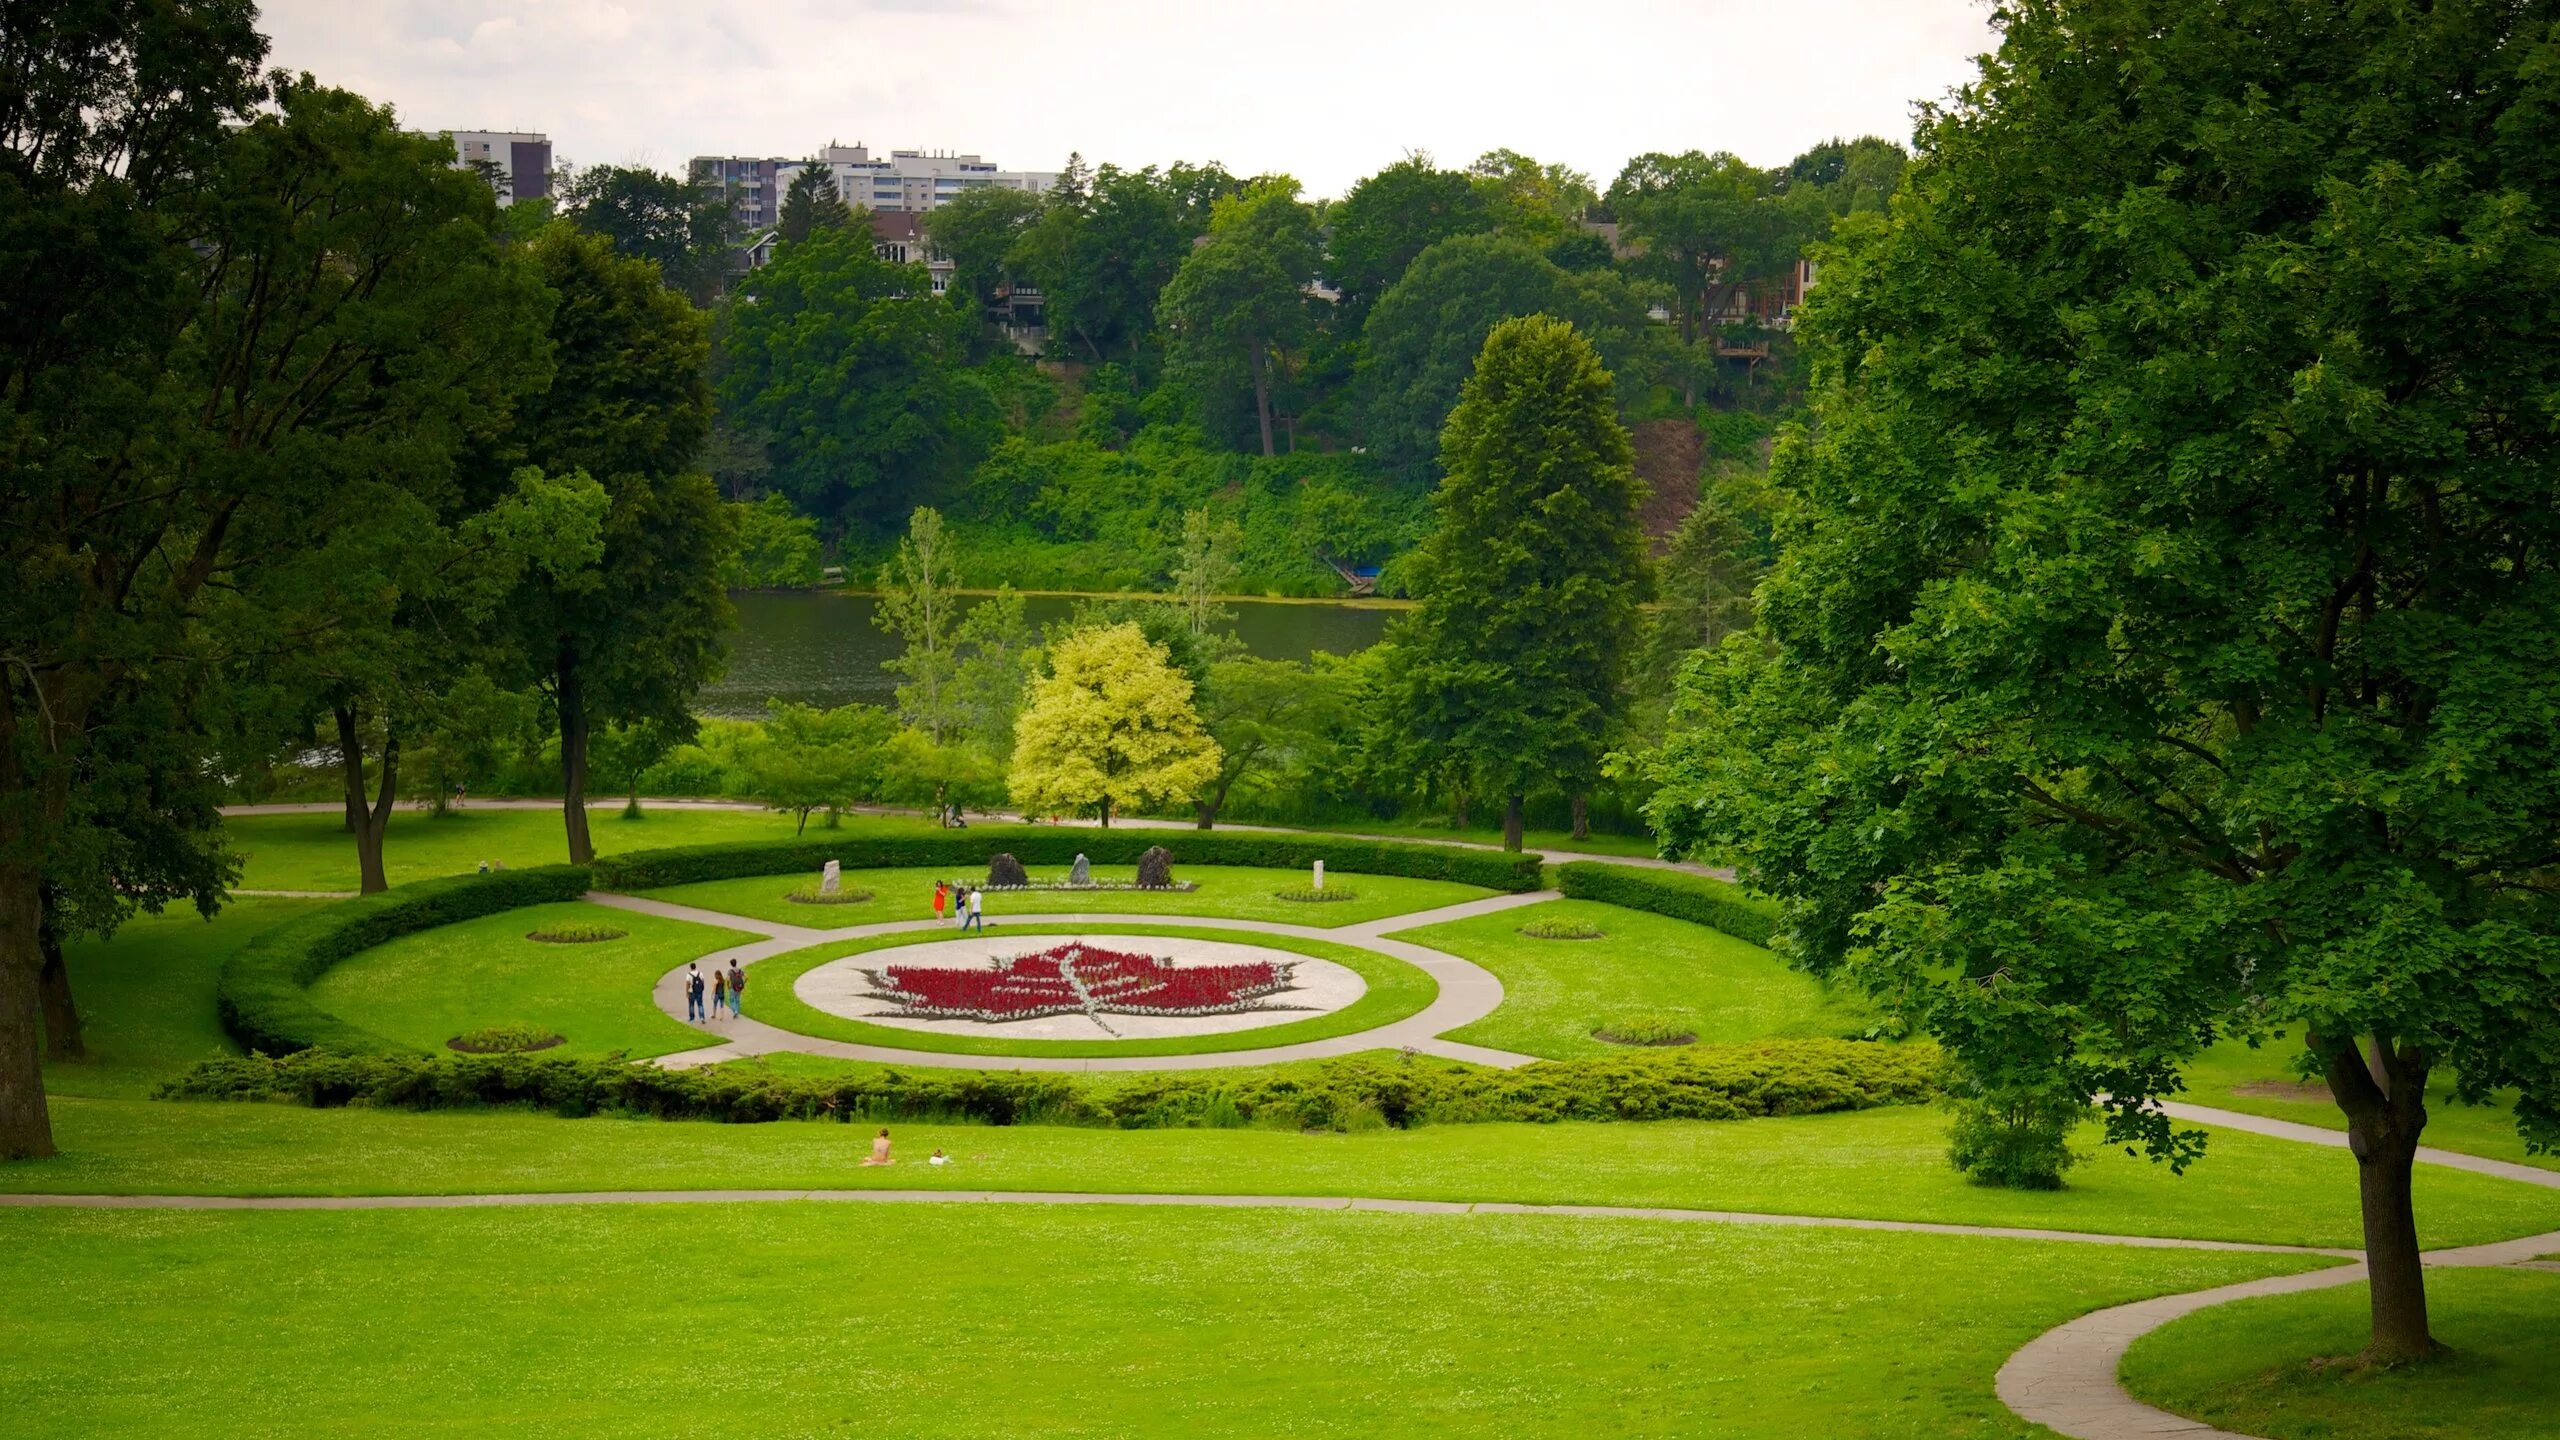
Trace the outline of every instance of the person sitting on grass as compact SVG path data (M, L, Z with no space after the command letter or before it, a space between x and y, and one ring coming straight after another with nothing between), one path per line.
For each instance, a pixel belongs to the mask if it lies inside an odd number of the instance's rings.
M891 1144L889 1130L884 1127L878 1133L872 1144L870 1154L860 1162L864 1166L887 1165L894 1163L891 1157Z
M733 1018L743 1018L743 992L746 985L746 976L739 961L733 958L728 969L729 993L729 1004Z

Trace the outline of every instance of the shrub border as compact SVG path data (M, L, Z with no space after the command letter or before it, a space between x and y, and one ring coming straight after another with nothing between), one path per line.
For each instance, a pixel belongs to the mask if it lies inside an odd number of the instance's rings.
M1557 887L1565 897L1605 903L1696 923L1766 948L1785 927L1777 904L1731 883L1688 872L1575 860L1554 868Z

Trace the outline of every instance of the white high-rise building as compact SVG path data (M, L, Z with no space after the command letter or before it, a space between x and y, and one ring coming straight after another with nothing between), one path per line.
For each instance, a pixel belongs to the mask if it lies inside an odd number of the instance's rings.
M895 150L876 158L865 145L844 146L830 143L813 159L702 156L692 160L692 173L728 189L741 226L754 229L779 223L781 203L795 177L813 164L826 167L845 203L879 212L922 213L971 188L1001 187L1039 194L1057 182L1056 172L1007 172L977 155L923 150Z
M550 195L551 143L545 134L533 132L487 132L445 131L456 151L455 167L479 170L492 181L501 207L520 199L544 198Z

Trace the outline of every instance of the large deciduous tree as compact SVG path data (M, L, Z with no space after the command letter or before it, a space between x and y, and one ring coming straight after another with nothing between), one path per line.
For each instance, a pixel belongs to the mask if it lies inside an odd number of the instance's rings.
M656 723L679 737L691 734L691 699L723 666L731 610L719 576L735 545L731 517L708 476L694 469L710 427L704 318L684 298L661 287L656 265L618 255L601 238L553 229L531 247L535 270L558 297L550 334L557 369L549 387L520 406L513 452L552 476L583 472L604 488L607 500L600 560L568 572L534 569L509 603L525 672L551 700L559 729L568 852L575 864L593 857L585 804L589 736L598 725Z
M728 199L708 180L692 177L681 178L642 167L596 166L576 174L566 185L563 213L579 228L605 238L619 255L653 263L665 283L706 304L719 289L727 268L731 210Z
M1428 157L1416 154L1359 181L1326 215L1326 275L1340 291L1342 320L1354 333L1379 299L1421 253L1444 238L1493 230L1501 214L1494 197L1470 175L1438 169Z
M967 189L925 213L921 223L925 239L934 252L952 263L952 299L982 309L996 303L998 290L1014 276L1009 257L1042 210L1040 199L1029 192L993 185Z
M1106 828L1114 811L1191 797L1215 779L1221 758L1219 746L1205 733L1193 702L1194 684L1134 622L1072 631L1049 648L1047 673L1032 681L1019 719L1009 781L1013 800L1029 814L1052 809L1096 812Z
M1805 323L1820 364L1818 431L1781 447L1786 553L1762 597L1772 659L1740 646L1692 677L1652 817L1675 849L1717 842L1790 906L1798 956L1857 977L1944 1041L1987 1087L2104 1105L2109 1136L2184 1164L2203 1144L2155 1109L2188 1058L2220 1038L2285 1036L2342 1110L2360 1178L2376 1360L2431 1350L2410 1180L2432 1076L2479 1097L2510 1087L2528 1144L2560 1142L2560 678L2550 661L2560 614L2560 361L2548 318L2560 312L2560 45L2546 16L2483 0L2417 6L2328 0L2027 0L2001 9L2002 45L1953 104L1929 117L1889 221L1848 224Z
M771 482L809 514L841 524L890 522L938 480L963 471L980 451L995 421L985 388L963 368L972 328L970 321L933 295L923 266L895 264L875 256L869 235L820 230L741 282L738 303L727 308L719 387L723 415L766 436L772 458Z
M1612 727L1624 706L1629 657L1647 577L1631 440L1617 418L1610 377L1588 343L1566 321L1532 315L1495 325L1446 429L1435 527L1415 558L1421 606L1392 633L1399 666L1396 722L1418 753L1453 759L1483 790L1505 798L1504 844L1520 849L1525 794L1549 782L1578 795L1596 780Z
M1164 291L1159 309L1174 338L1174 355L1191 373L1197 386L1211 387L1227 376L1240 374L1252 393L1262 455L1275 455L1272 395L1288 349L1304 339L1313 324L1306 287L1319 262L1319 242L1312 209L1298 199L1295 180L1263 180L1245 192L1216 202L1209 239L1184 259Z

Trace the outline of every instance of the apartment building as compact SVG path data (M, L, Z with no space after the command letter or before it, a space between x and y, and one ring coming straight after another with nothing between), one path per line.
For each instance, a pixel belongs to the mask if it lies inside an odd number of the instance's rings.
M444 131L455 148L455 167L477 171L490 180L502 208L520 199L547 198L551 193L552 146L546 135L535 132L490 132Z
M779 223L782 202L794 178L812 165L826 168L846 203L876 212L922 213L971 188L1002 187L1040 194L1056 182L1055 172L1007 172L977 155L925 150L894 150L877 157L864 145L845 146L831 143L810 159L701 156L692 160L692 173L722 188L730 196L740 227L751 230Z

